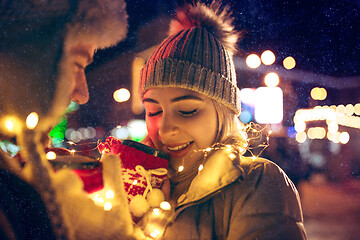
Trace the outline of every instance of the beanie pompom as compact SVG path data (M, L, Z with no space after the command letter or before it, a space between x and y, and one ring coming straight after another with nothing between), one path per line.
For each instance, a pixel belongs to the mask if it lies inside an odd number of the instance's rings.
M184 29L189 29L193 27L202 27L206 28L209 32L213 34L216 39L224 46L231 55L236 51L236 44L238 40L239 36L239 32L234 29L233 24L233 19L229 10L229 6L221 7L220 4L214 1L208 6L198 2L194 5L187 5L181 9L177 10L177 13L174 19L171 20L170 24L169 35L173 35Z

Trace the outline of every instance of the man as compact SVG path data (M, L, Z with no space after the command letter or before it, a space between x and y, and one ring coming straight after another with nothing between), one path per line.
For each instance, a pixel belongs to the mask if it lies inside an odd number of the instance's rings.
M42 164L44 152L44 147L48 133L64 112L71 100L81 104L87 103L89 97L84 68L91 63L95 50L113 46L125 37L127 32L127 15L125 9L125 2L121 0L81 0L77 1L67 0L49 0L41 1L19 0L0 1L0 140L15 139L15 143L21 147L21 154L29 163L24 170L0 149L0 238L33 239L62 239L69 238L69 233L63 223L62 212L54 198L51 187L47 186L47 181L51 181L46 163ZM43 207L42 201L46 203Z

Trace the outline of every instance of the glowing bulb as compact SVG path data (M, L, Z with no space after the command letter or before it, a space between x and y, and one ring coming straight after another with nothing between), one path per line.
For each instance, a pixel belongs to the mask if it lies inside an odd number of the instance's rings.
M104 199L100 197L99 197L98 193L94 198L93 200L98 203L103 203L104 201Z
M56 153L52 151L48 151L50 152L46 153L46 157L48 160L52 160L56 159Z
M253 155L251 158L254 160L256 160L257 157Z
M115 128L119 129L123 126L119 125Z
M296 141L300 143L304 143L306 141L307 137L306 133L304 132L298 132L296 135Z
M160 209L156 208L153 209L153 214L156 215L160 215Z
M26 119L26 125L28 129L34 129L38 123L39 118L37 113L35 112L33 112L29 114Z
M160 208L164 210L170 210L171 208L171 206L169 202L165 201L164 201L160 203Z
M120 102L125 102L129 100L131 95L129 91L130 90L124 89L126 88L123 88L116 90L113 95L113 99L114 97L115 101Z
M107 199L108 198L114 198L114 192L110 190L106 191L105 195Z
M289 70L294 68L296 64L296 62L294 58L290 56L286 58L285 58L283 62L283 66L287 69Z
M351 104L347 104L345 108L345 114L349 116L353 115L355 111L355 109L353 105Z
M5 126L8 131L12 131L14 127L14 124L12 120L7 120L5 124Z
M67 143L71 145L75 145L76 144L72 141L68 141Z
M354 108L354 112L356 115L360 115L360 103L356 103L358 104L355 104Z
M294 126L296 132L301 132L305 131L306 127L306 126L305 122L301 121L297 121Z
M132 184L135 185L137 184L137 180L134 180Z
M200 171L203 169L203 165L201 164L198 169Z
M161 234L161 232L159 230L155 229L154 228L153 232L150 233L150 236L154 238L155 238Z
M350 136L348 132L344 132L340 133L339 139L340 143L345 144L349 142Z
M261 62L260 58L255 54L251 54L246 58L246 62L247 66L254 69L260 66Z
M264 81L265 81L266 86L271 87L276 87L279 83L279 77L276 73L272 72L270 73L268 73L265 77Z
M70 152L73 156L75 152L75 150L70 150Z
M234 153L230 153L232 154L229 154L230 159L232 160L236 159L236 155Z
M184 170L184 166L179 166L178 171L181 172Z
M106 202L104 205L104 210L106 211L110 211L112 208L112 204L110 202Z
M205 149L206 152L210 152L212 149L213 148L209 147Z
M261 60L264 64L265 65L270 65L274 63L276 58L275 57L274 53L272 51L268 50L264 51L261 55Z

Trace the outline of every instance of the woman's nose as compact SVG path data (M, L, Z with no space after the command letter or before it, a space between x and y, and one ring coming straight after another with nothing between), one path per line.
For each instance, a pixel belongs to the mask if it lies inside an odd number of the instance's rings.
M85 73L84 71L78 71L75 77L75 87L71 97L71 100L79 104L84 104L88 102L89 98L88 86L87 83Z
M170 117L168 114L164 113L163 114L160 125L159 131L159 135L161 139L165 139L164 138L173 136L179 133L179 127L177 123L177 119L176 119L170 115Z

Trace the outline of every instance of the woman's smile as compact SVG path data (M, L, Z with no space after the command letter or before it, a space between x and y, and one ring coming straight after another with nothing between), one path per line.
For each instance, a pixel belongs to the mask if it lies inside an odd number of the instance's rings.
M194 142L192 141L191 141L184 144L178 144L164 145L166 150L165 150L171 158L177 158L185 156L191 149Z

